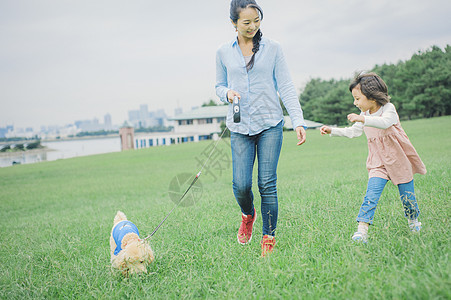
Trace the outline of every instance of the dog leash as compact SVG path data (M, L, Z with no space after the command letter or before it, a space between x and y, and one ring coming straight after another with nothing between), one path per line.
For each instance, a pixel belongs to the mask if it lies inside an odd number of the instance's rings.
M226 126L218 139L215 143L213 148L210 153L208 157L195 177L189 186L181 197L178 202L165 217L160 223L154 230L152 233L142 240L144 241L152 237L158 230L166 220L172 213L180 204L184 198L185 196L191 188L196 182L199 178L202 172L202 171L207 164L215 150L216 150L217 145L222 138L224 134L228 128Z

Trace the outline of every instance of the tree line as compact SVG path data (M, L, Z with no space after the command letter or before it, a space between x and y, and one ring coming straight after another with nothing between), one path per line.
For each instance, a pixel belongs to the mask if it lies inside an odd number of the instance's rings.
M39 149L43 148L39 139L35 141L31 141L23 143L10 144L0 145L0 152L13 152L29 150L35 149Z
M412 119L451 115L451 46L447 45L443 51L439 46L434 46L427 50L415 53L409 60L391 64L376 65L371 71L378 73L387 84L391 101L396 106L400 119ZM352 96L349 91L349 85L352 79L324 80L316 78L310 80L300 94L300 101L306 119L326 124L347 125L346 114L353 112L358 113L358 109L354 107Z

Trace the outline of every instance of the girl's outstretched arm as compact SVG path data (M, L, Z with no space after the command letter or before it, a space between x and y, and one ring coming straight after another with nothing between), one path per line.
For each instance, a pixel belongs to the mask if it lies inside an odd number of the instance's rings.
M331 128L331 136L341 136L351 138L353 138L361 136L363 132L363 127L364 127L363 123L359 122L355 122L351 127L339 128Z

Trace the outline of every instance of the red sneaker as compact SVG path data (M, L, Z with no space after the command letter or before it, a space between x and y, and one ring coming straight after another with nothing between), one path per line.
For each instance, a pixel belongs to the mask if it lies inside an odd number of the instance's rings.
M257 215L254 207L254 218L250 215L243 215L242 213L242 219L240 227L238 232L237 237L239 243L244 245L250 242L252 238L252 231Z
M276 243L275 237L273 236L268 235L264 235L261 242L262 256L263 257L264 257L273 252L274 247Z

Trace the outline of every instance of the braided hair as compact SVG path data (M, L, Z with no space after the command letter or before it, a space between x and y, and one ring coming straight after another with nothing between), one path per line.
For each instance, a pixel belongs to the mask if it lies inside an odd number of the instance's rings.
M242 10L248 8L252 8L256 9L259 13L261 19L263 19L263 12L261 8L257 4L255 0L232 0L230 7L230 19L236 24L239 18L239 15ZM252 50L253 54L247 66L246 66L248 70L252 69L255 59L255 54L259 51L260 43L263 34L259 28L253 38L253 46Z

